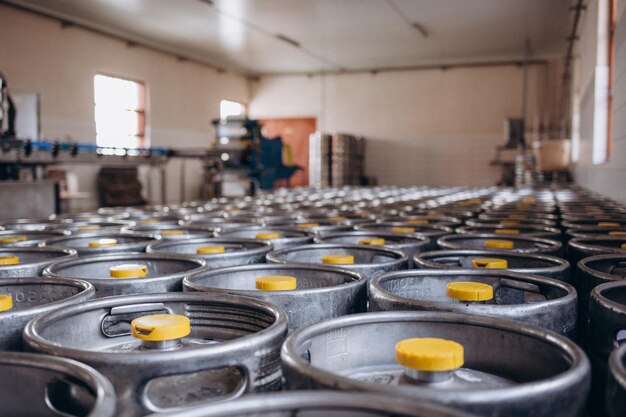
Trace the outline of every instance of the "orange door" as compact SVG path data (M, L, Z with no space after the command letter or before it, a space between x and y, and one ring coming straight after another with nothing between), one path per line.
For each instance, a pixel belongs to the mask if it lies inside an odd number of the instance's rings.
M303 171L297 171L292 177L290 181L290 186L308 186L309 145L308 143L309 135L316 131L316 118L282 118L280 119L261 119L262 131L263 135L268 138L281 137L284 143L291 146L293 157L293 163L302 167ZM281 182L274 185L276 186L287 186Z

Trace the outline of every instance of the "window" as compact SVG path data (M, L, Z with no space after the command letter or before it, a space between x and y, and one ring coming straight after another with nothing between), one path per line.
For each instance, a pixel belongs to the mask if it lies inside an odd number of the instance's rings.
M97 145L101 147L126 148L140 148L148 146L145 136L145 88L143 83L102 75L95 75L94 80L96 138ZM103 153L116 153L112 150L103 150Z
M227 117L238 116L243 116L245 112L245 108L243 104L235 101L227 100L221 100L220 105L220 119L224 121Z

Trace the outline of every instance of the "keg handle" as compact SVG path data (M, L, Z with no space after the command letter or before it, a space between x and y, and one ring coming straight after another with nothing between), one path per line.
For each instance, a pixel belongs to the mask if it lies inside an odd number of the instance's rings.
M516 289L523 291L531 292L541 294L541 289L538 285L530 283L517 281L505 278L500 280L500 287L504 287Z
M86 398L94 394L86 387L78 384L73 379L54 377L48 383L45 388L44 397L44 401L48 409L53 413L61 417L88 415L95 404L95 398Z

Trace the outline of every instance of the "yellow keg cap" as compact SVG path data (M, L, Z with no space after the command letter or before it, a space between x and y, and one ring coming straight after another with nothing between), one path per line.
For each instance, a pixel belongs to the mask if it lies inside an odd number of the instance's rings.
M518 229L496 229L495 232L495 234L500 234L515 235L520 234L520 230Z
M452 282L447 284L446 291L446 295L451 298L461 301L485 301L493 299L493 287L487 284L476 282Z
M272 275L274 276L261 276L256 279L256 289L263 291L287 291L296 289L297 285L297 278L290 276Z
M498 258L476 258L471 260L471 264L473 268L497 269L504 269L508 268L508 264L507 260Z
M325 264L339 264L337 265L346 264L354 264L354 257L353 255L343 254L329 254L331 255L326 255L322 257L322 262Z
M484 247L488 248L501 249L513 249L514 247L514 242L510 240L489 239L484 241Z
M318 227L321 225L318 223L301 223L296 226L299 228L311 228Z
M102 228L98 225L91 225L87 226L82 226L78 227L78 231L92 231L99 230Z
M410 368L421 371L434 372L442 372L455 370L463 366L464 362L464 350L462 345L456 342L444 339L436 338L413 338L400 341L396 345L396 362L401 365Z
M3 265L15 265L19 264L19 257L17 256L0 256L0 266Z
M394 233L404 233L406 234L411 233L415 233L415 228L409 227L392 227L391 231Z
M528 219L528 216L523 214L509 214L508 217L509 219L516 220L521 220Z
M262 240L266 240L277 239L281 238L281 234L279 233L263 232L265 233L257 233L255 237L257 239Z
M328 218L330 219L328 220L335 221L344 221L348 219L344 216L332 216Z
M608 234L610 235L617 236L626 236L626 231L610 231Z
M173 314L157 314L153 315L149 315L136 318L131 323L133 337L147 341L164 341L180 339L190 334L191 330L190 322L189 318L183 315Z
M103 247L116 246L118 243L116 239L102 238L103 239L98 239L94 241L90 241L87 245L91 248L96 248Z
M535 197L527 196L525 197L523 197L521 201L525 204L534 204L536 203L536 199Z
M425 225L429 224L429 220L427 219L409 219L407 223L414 225Z
M155 218L148 218L140 220L140 223L144 224L157 223L159 220Z
M600 222L596 225L599 227L607 227L605 228L614 227L619 227L621 226L620 223L612 222Z
M10 294L0 294L0 312L2 312L10 310L13 308L13 302L12 295Z
M500 225L505 226L520 226L521 224L519 221L515 220L503 220L499 222Z
M224 253L225 251L225 247L220 245L208 245L206 246L197 247L196 249L196 253L205 255L210 254L215 254Z
M362 245L377 246L381 246L385 245L385 239L383 238L374 237L372 238L365 238L358 240L358 244Z
M111 278L118 278L122 279L131 278L141 278L146 276L148 272L147 266L142 264L121 264L109 268Z
M164 236L180 235L184 235L186 231L182 230L177 230L173 229L171 230L162 230L158 233Z
M620 249L626 249L626 243L622 243L620 247Z
M429 210L427 213L427 215L432 216L438 216L442 215L442 213L438 211L434 210Z
M1 238L0 239L0 243L4 243L6 244L18 242L27 240L27 236L18 235L14 235L12 236L8 236Z

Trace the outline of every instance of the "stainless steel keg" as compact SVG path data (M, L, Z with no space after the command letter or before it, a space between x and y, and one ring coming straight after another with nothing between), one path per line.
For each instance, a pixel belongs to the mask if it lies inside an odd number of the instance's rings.
M558 229L550 227L524 226L509 227L507 226L498 225L496 226L465 226L455 229L456 233L461 234L465 234L469 233L474 234L488 234L511 235L517 235L521 236L545 238L557 240L561 239L561 231Z
M288 264L284 265L272 264L261 264L219 269L197 273L187 276L183 281L184 291L197 291L244 295L264 300L280 307L287 313L290 332L302 327L327 319L360 312L367 311L366 278L358 273L327 266L319 265Z
M108 379L92 368L74 360L46 355L16 352L3 352L0 356L0 394L0 408L3 416L18 417L36 416L41 417L80 416L91 417L115 417L115 392Z
M535 253L559 256L562 252L562 245L559 241L548 239L522 236L518 235L476 234L468 234L451 235L445 236L438 239L437 243L441 249L448 250L466 249L485 250L489 250L493 249L523 253Z
M0 232L0 247L8 246L9 247L35 247L46 240L59 237L68 236L71 232L61 231L26 231L4 230Z
M626 218L623 214L622 217L618 217L588 218L584 219L570 220L568 221L564 220L560 223L563 228L570 229L584 228L595 227L606 230L613 230L626 228Z
M0 278L0 351L22 351L22 332L27 323L33 318L61 307L75 304L95 297L95 291L92 285L82 280L70 279L55 279L44 277L34 277L30 278Z
M196 238L208 238L215 237L217 228L215 230L203 229L198 229L190 227L175 225L145 224L147 225L139 225L126 227L122 229L122 232L138 233L145 234L145 233L160 236L162 240L180 240Z
M330 320L301 329L289 337L283 346L281 354L287 385L292 389L332 389L350 391L384 392L396 396L434 402L492 417L527 417L566 417L582 415L590 384L590 363L581 349L568 339L554 332L517 322L473 315L424 312L400 312L396 311L353 315Z
M0 278L19 277L29 277L40 276L45 268L52 263L62 261L69 260L77 257L77 252L72 249L53 247L38 248L30 247L0 247Z
M421 226L428 225L432 225L448 227L456 227L461 225L464 223L461 219L449 216L440 215L418 214L412 214L402 213L396 216L381 217L379 222L384 223L393 223L398 222L403 223L407 223L411 225L417 225Z
M67 231L72 233L100 231L107 231L120 232L125 227L129 226L130 222L120 221L92 221L88 222L81 222L63 223L50 225L44 230Z
M321 219L317 218L317 219L306 220L304 219L289 221L279 224L284 227L293 227L299 230L311 232L317 235L323 235L340 232L350 231L354 230L355 225L339 221L335 221L327 219Z
M387 395L367 393L351 393L328 391L297 391L256 395L251 395L232 401L186 411L163 414L156 414L148 417L224 417L261 416L274 417L299 416L361 417L471 417L469 414L456 410L435 405L425 402L419 402L396 398Z
M626 344L622 344L622 346L614 350L611 355L609 361L609 375L607 383L606 396L606 408L608 417L623 417L626 413L626 384Z
M509 220L530 220L528 221L539 220L543 221L546 220L555 222L559 219L557 215L553 214L538 212L510 211L493 212L488 212L482 213L477 216L478 221L486 221L491 223Z
M431 243L429 238L425 237L413 236L391 233L380 233L373 231L360 230L362 231L356 231L328 234L315 240L320 243L363 245L372 246L380 246L401 251L409 258L409 267L412 267L413 263L412 258L419 253L429 248Z
M17 220L8 221L0 223L0 225L3 229L2 230L30 231L41 231L46 230L51 227L57 226L65 222L60 221L45 219L19 219ZM66 221L65 223L71 223L70 221Z
M626 237L626 228L622 228L610 229L594 227L592 228L585 228L567 229L564 231L564 235L567 240L575 238L583 238L606 237L612 236L617 237Z
M385 272L408 268L408 258L401 251L381 247L358 245L336 244L314 244L312 245L305 245L273 251L268 254L266 258L268 263L281 264L301 263L314 264L325 264L350 270L363 274L368 280Z
M90 282L95 288L97 297L105 297L114 295L182 291L182 279L188 274L201 271L206 269L206 263L203 259L171 254L155 254L131 253L129 254L115 254L95 255L72 260L55 263L46 268L43 272L45 276L56 278L77 278Z
M96 231L94 232L83 232L75 233L69 236L52 238L43 242L41 246L52 246L69 248L74 249L78 252L79 256L83 256L107 254L118 253L144 252L149 244L158 242L159 240L156 235L117 232Z
M355 226L355 230L374 231L381 233L391 233L405 235L411 235L421 237L428 237L431 241L431 246L428 248L432 250L436 248L436 243L438 238L454 233L453 229L449 227L433 225L420 225L403 222L388 222L384 223L366 223Z
M554 256L538 254L526 254L507 251L493 250L445 250L419 253L413 260L417 269L503 269L524 274L530 274L548 277L571 283L570 270L570 264L566 260Z
M303 230L293 227L277 227L256 225L241 228L226 230L219 235L227 238L234 238L255 239L263 241L269 241L272 245L274 249L278 249L312 243L315 236L313 232Z
M279 351L287 332L287 320L284 312L271 304L247 297L218 294L162 293L112 297L93 300L56 310L31 321L24 331L24 343L34 351L75 359L95 368L111 380L117 393L117 417L130 417L200 405L208 402L234 398L246 393L278 390L281 386L281 374Z
M622 254L626 255L626 236L598 236L600 237L582 238L576 238L569 240L567 248L568 256L571 264L575 265L582 259L590 256L615 253L616 254Z
M242 239L238 238L223 238L219 237L206 239L202 238L159 242L148 246L147 252L154 254L173 254L191 256L201 258L206 261L208 267L212 269L233 266L239 266L265 262L265 257L272 249L272 244L267 240Z
M374 278L369 282L369 311L417 310L422 311L440 311L482 315L518 321L530 325L541 327L571 337L575 336L577 299L575 288L566 283L549 278L495 269L453 271L449 270L421 270L390 272Z

